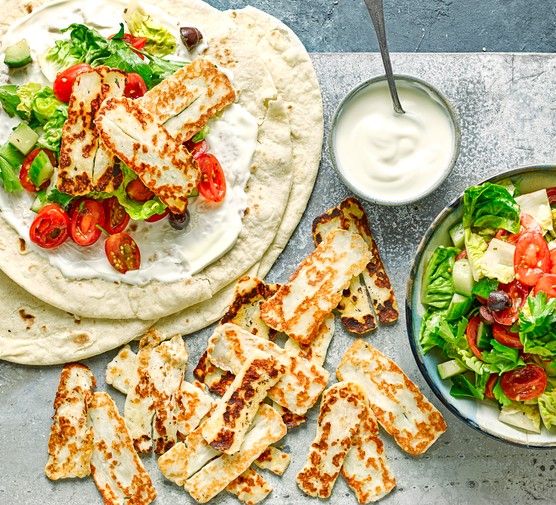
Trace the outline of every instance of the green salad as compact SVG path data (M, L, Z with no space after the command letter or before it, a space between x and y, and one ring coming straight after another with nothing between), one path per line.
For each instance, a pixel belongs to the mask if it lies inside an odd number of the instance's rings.
M487 183L468 188L463 197L463 219L450 229L451 245L438 246L426 264L421 293L421 300L426 309L422 320L419 338L424 354L436 348L444 358L438 367L439 377L451 381L450 394L457 398L487 399L500 405L500 421L524 430L538 433L542 423L548 430L556 425L556 233L554 223L556 216L556 188L548 188L520 195L519 185Z

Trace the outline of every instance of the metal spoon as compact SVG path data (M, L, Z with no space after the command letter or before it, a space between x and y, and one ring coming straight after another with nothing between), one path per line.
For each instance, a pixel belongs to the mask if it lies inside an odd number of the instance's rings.
M383 6L383 0L364 0L374 26L377 37L383 63L390 92L392 98L394 111L400 114L404 114L405 112L402 107L399 99L394 78L389 54L387 44Z

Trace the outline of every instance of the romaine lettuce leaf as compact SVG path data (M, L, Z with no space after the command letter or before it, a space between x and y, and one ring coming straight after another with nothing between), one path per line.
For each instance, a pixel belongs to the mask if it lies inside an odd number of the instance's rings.
M451 378L452 382L452 386L450 390L450 394L456 398L469 397L480 399L484 399L484 394L485 386L479 378L479 384L472 384L466 376L459 374L461 375L456 375ZM476 380L481 376L476 375Z
M10 117L17 115L22 119L25 119L25 113L17 109L21 101L17 93L18 86L13 84L6 85L0 86L0 102L3 108Z
M496 373L500 374L517 368L526 365L520 357L518 350L503 345L493 339L491 341L492 349L488 352L483 351L482 353L483 361L488 364L487 369L492 373Z
M42 89L42 84L31 82L18 87L16 93L20 100L19 104L17 105L17 109L23 116L27 120L31 119L32 110L32 106L33 100L37 93Z
M6 191L9 192L18 191L22 191L22 187L18 176L21 165L23 161L24 157L17 149L10 144L6 143L0 147L0 178Z
M546 428L550 429L554 426L556 426L556 389L549 392L545 391L543 394L538 397L538 405L542 421Z
M43 125L49 121L56 113L58 108L64 108L67 112L67 105L56 98L52 89L52 88L45 86L36 93L32 99L31 109L36 119Z
M424 274L422 291L423 295L422 304L429 306L433 306L437 308L447 308L454 293L454 289L452 273L456 255L460 252L458 248L439 246L434 252L428 263Z
M441 321L445 319L446 314L446 310L439 310L429 306L422 318L420 332L420 343L425 354L431 349L437 346L441 346L443 344L443 340L438 335L439 326Z
M468 228L464 232L464 242L474 279L477 283L484 276L481 263L481 259L488 248L488 243L481 235L474 233Z
M493 389L493 395L495 398L500 404L504 406L508 406L512 404L513 403L505 394L502 389L501 385L500 380L498 380L495 385Z
M43 126L43 132L37 143L38 146L49 149L59 153L62 136L62 128L68 117L67 106L63 104L58 106L57 106L53 114Z
M520 329L519 333L520 339L524 347L524 352L535 354L545 357L556 356L556 298L547 299L546 294L541 291L535 296L529 296L527 300L528 311L520 310L519 317Z

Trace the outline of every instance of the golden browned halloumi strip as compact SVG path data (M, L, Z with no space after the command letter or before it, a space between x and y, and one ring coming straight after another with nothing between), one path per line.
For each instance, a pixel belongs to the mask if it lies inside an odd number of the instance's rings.
M198 427L202 419L211 411L214 402L211 397L200 388L184 380L175 394L175 420L178 434L182 437L186 436Z
M48 445L49 458L44 473L51 479L55 480L63 478L84 477L90 474L90 461L93 448L93 431L87 423L87 416L88 406L93 394L92 389L96 386L95 379L88 367L75 363L64 365L61 375L59 384L54 403L55 412L51 429Z
M271 485L259 474L250 468L249 468L240 475L227 486L226 490L237 497L239 501L248 505L254 505L265 499L272 490Z
M307 421L307 414L296 414L287 409L273 401L272 404L273 408L281 415L283 421L286 425L289 430L295 428L300 425Z
M202 433L206 441L214 448L227 454L234 454L238 451L255 416L269 389L278 381L285 371L285 367L274 358L265 352L256 350L247 359L222 398L217 402L216 407L209 419L203 424Z
M283 475L290 463L291 459L289 455L274 446L269 446L254 462L255 465L262 469L268 470L278 475Z
M258 349L268 353L280 362L285 368L285 372L281 379L269 390L268 395L272 400L296 414L304 414L317 400L327 383L329 374L324 368L280 347L272 342L254 335L231 323L218 326L209 340L207 351L209 360L220 368L237 374L248 357Z
M156 118L179 143L187 141L196 133L202 129L209 119L235 100L236 95L228 77L209 61L201 58L197 58L164 80L141 97L137 101Z
M138 363L137 356L131 349L130 345L125 345L118 353L112 361L108 363L105 376L106 383L111 385L120 392L127 395L131 383L137 371Z
M328 235L326 239L304 260L290 278L288 284L282 285L275 295L261 304L261 318L271 327L285 333L302 344L310 344L315 337L327 314L335 308L341 299L343 290L348 286L352 277L360 274L369 261L370 252L367 245L360 235L344 230L336 230Z
M191 154L179 143L175 141L154 116L131 99L123 98L111 98L105 101L99 111L96 121L101 140L108 149L136 173L144 184L163 201L173 213L183 213L187 205L187 198L199 182L200 172Z
M355 494L359 504L365 504L379 500L391 491L396 486L396 481L388 465L384 452L384 446L379 437L379 430L377 421L369 405L367 405L365 415L360 424L359 430L345 459L341 470L341 474Z
M233 381L235 377L231 372L222 370L213 364L208 358L206 350L201 357L193 373L197 379L208 387L210 392L222 397L227 389Z
M365 414L367 403L364 392L355 382L340 382L324 392L322 399L315 438L311 446L306 464L298 475L296 480L300 489L308 495L321 498L326 498L330 497L335 482L340 473L341 467L354 439L358 432L360 423Z
M261 302L269 298L275 294L279 287L277 284L268 284L261 280L250 276L246 276L239 280L236 286L233 299L226 314L222 318L220 323L224 324L228 322L235 324L255 335L273 340L277 331L269 327L260 317L260 306Z
M147 505L155 499L156 493L149 476L135 450L124 420L120 416L114 403L108 394L103 392L97 392L93 396L88 414L94 433L94 447L91 459L91 467L92 475L96 485L107 504L126 504Z
M370 229L367 216L359 201L353 198L346 198L340 205L317 217L313 222L313 234L315 243L320 243L331 230L340 228L359 233L367 243L371 252L371 258L362 274L379 322L384 323L389 323L397 320L399 313L397 304L392 287L379 253L378 248Z
M359 338L348 350L343 357L337 369L338 380L347 380L359 383L368 396L371 407L378 421L389 434L393 436L398 445L410 454L417 455L426 451L447 428L446 424L440 412L435 408L396 364L374 348Z
M340 314L340 319L345 328L349 331L361 335L377 328L377 324L364 287L361 280L361 276L356 276L351 279L349 287L343 292L343 296L338 305L337 309Z
M205 503L225 489L231 482L248 469L252 462L260 456L269 445L278 441L286 434L287 429L278 413L268 405L262 404L238 452L233 455L224 454L210 462L185 482L184 487L194 499L201 503Z
M319 329L316 338L308 345L304 345L291 338L287 340L284 346L286 350L298 353L302 357L321 366L323 366L327 354L328 348L334 334L335 327L334 320L334 314L332 312L326 316L324 321Z

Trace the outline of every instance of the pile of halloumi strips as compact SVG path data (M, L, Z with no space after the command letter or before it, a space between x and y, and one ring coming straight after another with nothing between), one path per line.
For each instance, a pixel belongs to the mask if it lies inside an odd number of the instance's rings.
M182 144L205 125L212 116L234 101L236 94L227 76L208 60L197 58L154 87L141 98L134 100L123 96L126 80L125 73L102 66L80 74L76 79L68 106L68 118L63 128L57 183L58 190L71 195L80 196L95 191L111 192L118 188L124 179L120 164L124 162L161 201L174 213L183 213L187 206L187 198L197 186L201 174L192 156Z

